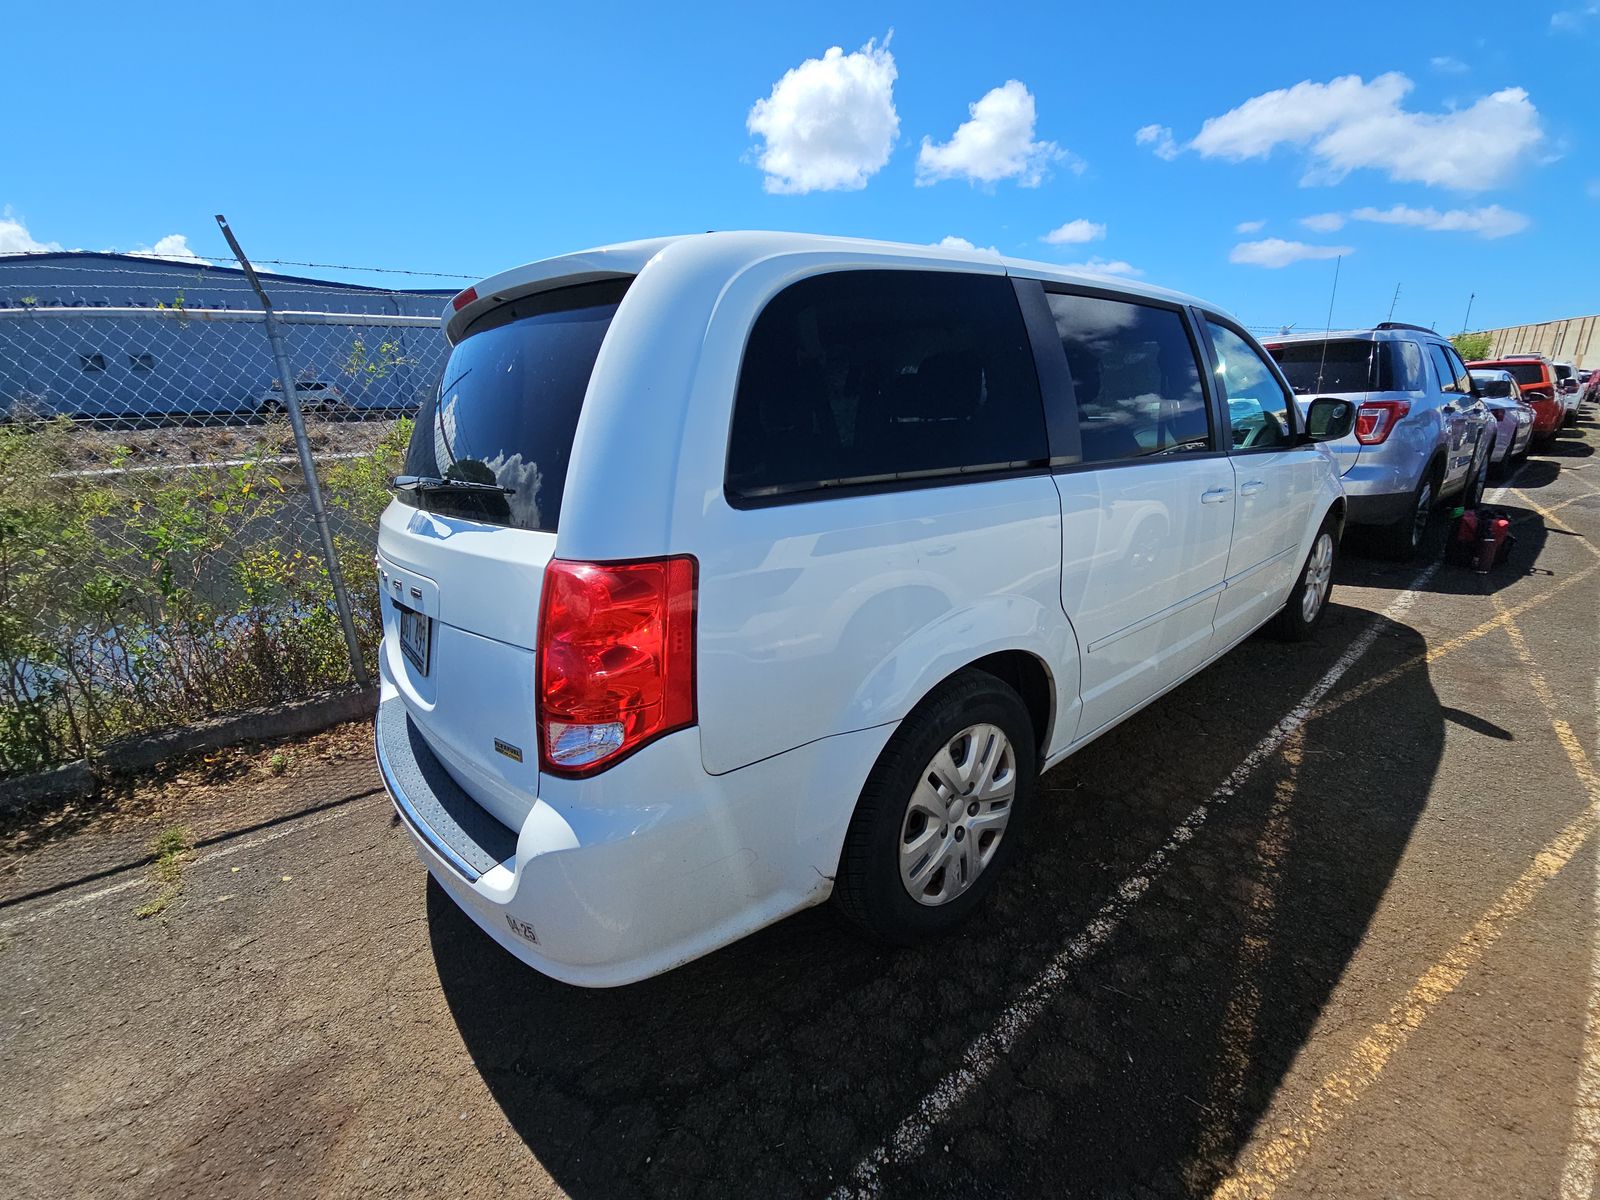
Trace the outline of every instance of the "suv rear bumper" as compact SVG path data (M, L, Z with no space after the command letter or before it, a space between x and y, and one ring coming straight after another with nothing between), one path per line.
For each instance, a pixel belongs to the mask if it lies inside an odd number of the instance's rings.
M379 710L378 755L383 777L421 861L458 906L517 959L563 982L598 987L627 984L669 970L827 898L855 798L893 726L885 726L824 739L721 776L708 775L701 764L698 729L680 730L587 781L541 776L541 794L520 831L499 827L515 849L503 859L462 801L473 804L433 757L390 680L384 680Z
M1342 477L1347 500L1347 523L1362 525L1386 525L1402 519L1410 512L1417 485L1417 475L1423 462L1410 454L1401 454L1402 447L1397 445L1386 455L1384 446L1364 448L1360 458Z

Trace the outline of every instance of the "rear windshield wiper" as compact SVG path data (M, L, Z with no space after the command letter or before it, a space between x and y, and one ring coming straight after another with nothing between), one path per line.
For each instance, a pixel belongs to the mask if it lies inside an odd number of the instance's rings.
M395 490L425 493L452 491L483 492L505 495L515 495L516 489L495 483L432 476L398 475L391 480L391 485Z

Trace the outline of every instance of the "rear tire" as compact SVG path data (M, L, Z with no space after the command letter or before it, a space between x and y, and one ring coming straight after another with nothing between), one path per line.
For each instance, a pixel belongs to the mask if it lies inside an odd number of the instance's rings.
M1493 454L1493 444L1491 441L1482 462L1474 461L1468 481L1463 490L1460 503L1464 509L1473 509L1479 506L1486 486L1489 469Z
M953 676L922 701L900 725L880 755L862 791L845 840L833 893L836 909L846 920L875 939L904 946L952 930L983 903L1017 851L1039 773L1031 715L1017 693L997 678L972 668Z
M1297 581L1284 606L1270 624L1270 632L1279 639L1288 642L1300 642L1310 639L1322 622L1331 596L1332 574L1337 557L1339 528L1335 516L1331 512L1319 528Z
M1414 558L1420 550L1437 493L1434 473L1431 466L1418 483L1406 513L1397 521L1376 530L1376 547L1384 556L1399 561L1408 561Z

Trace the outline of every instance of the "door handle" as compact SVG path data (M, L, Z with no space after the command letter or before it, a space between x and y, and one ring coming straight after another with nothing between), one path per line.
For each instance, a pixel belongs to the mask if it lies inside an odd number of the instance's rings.
M1255 480L1246 482L1241 485L1238 490L1241 496L1252 496L1266 489L1266 486L1264 481Z
M1200 498L1201 502L1207 504L1216 504L1223 503L1230 499L1233 493L1231 488L1215 488L1203 492Z

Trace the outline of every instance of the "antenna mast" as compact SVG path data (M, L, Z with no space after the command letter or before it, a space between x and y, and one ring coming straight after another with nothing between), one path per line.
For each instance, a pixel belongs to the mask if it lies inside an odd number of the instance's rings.
M1342 259L1342 254L1336 258L1336 265L1325 328L1325 333L1315 390L1320 392L1322 388L1322 383L1329 338L1331 334L1331 321Z

